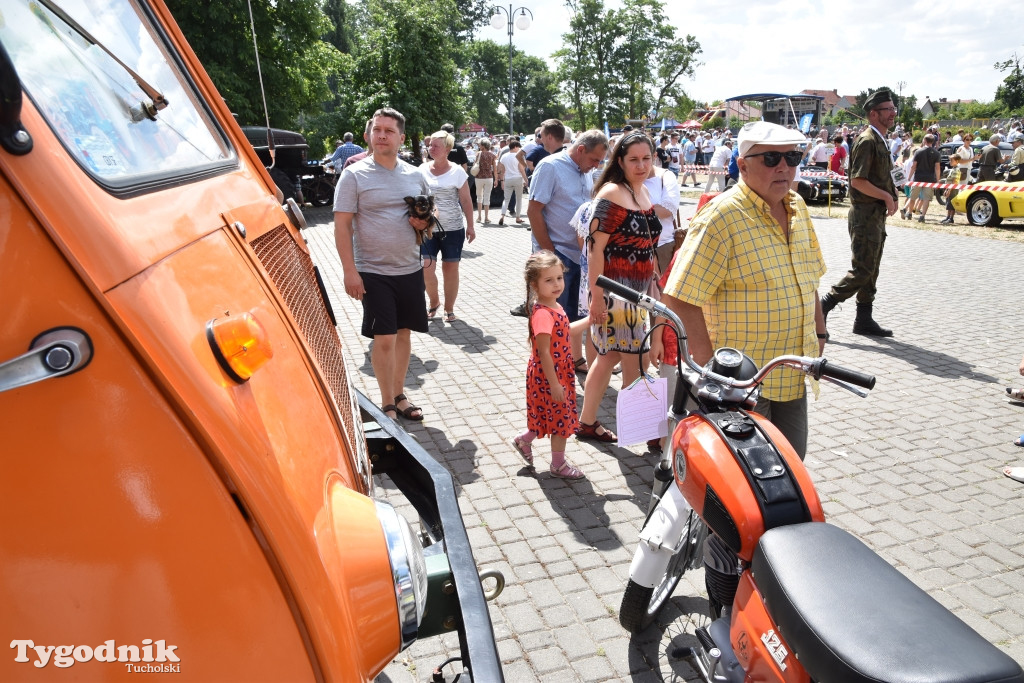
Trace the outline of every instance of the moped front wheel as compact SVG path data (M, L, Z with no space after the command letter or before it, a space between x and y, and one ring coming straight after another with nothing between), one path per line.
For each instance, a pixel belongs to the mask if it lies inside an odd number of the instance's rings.
M699 566L703 543L707 535L707 527L694 511L690 510L680 542L668 563L666 570L660 581L653 587L642 586L630 579L625 590L620 608L619 617L620 624L631 633L638 633L649 626L671 596L685 571Z

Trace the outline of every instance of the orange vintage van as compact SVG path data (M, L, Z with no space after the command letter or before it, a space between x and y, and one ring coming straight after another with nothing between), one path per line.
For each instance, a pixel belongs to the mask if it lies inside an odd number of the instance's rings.
M5 0L0 3L0 452L0 637L8 653L0 658L0 681L139 680L139 674L205 681L370 681L413 639L457 631L467 680L502 681L489 614L449 474L351 385L323 287L301 236L301 211L280 205L267 174L160 0ZM414 531L392 506L375 499L371 471L388 473L421 516L423 531Z

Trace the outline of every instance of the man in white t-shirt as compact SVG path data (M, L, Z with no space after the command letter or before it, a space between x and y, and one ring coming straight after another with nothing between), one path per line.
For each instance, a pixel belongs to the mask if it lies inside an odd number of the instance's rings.
M815 145L810 154L810 163L812 166L827 170L828 166L828 145L821 136L815 141Z
M710 164L711 159L716 147L713 139L711 133L706 133L702 145L701 150L703 154L703 164Z
M699 186L694 168L696 163L697 155L696 136L694 132L688 134L686 142L682 145L682 164L684 168L680 185L684 185L687 178L692 178L694 188Z
M678 133L674 132L670 134L670 142L666 150L669 157L669 163L667 168L678 178L681 169L681 164L682 150L679 143L680 137Z
M889 145L889 149L892 160L894 162L898 159L902 150L904 144L902 138L897 134L893 132Z
M726 182L726 170L732 155L732 150L733 144L732 140L725 140L722 145L715 150L710 162L709 176L705 188L704 192L710 192L712 183L717 183L720 192L725 190Z

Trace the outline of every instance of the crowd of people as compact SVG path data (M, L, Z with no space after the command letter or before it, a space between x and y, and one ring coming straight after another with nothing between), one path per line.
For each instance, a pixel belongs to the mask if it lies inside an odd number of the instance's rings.
M909 137L894 127L897 111L891 92L882 89L868 96L866 125L806 135L793 128L761 121L745 124L734 139L730 131L653 133L627 128L610 140L598 129L575 134L557 119L545 120L525 147L517 137L479 137L458 145L449 123L427 138L420 168L401 161L405 119L395 109L379 109L366 125L367 152L359 159L347 136L336 154L346 165L335 191L335 235L347 293L363 303L362 335L372 339L371 361L386 415L421 421L424 413L404 394L411 332L424 332L443 305L445 322L455 324L462 248L474 239L476 225L488 224L492 190L502 193L499 226L509 214L519 223L527 216L533 251L524 269L525 301L517 312L527 317L531 352L526 371L525 430L511 439L512 446L532 468L534 440L551 437L551 475L574 480L585 475L565 457L568 438L613 443L618 437L596 417L614 371L628 387L647 367L663 365L672 355L674 345L640 308L609 296L595 283L600 275L659 297L684 320L694 360L704 364L721 345L739 348L759 366L779 354L820 355L828 339L827 316L839 303L856 296L855 334L888 338L894 333L875 321L873 307L886 234L885 221L897 212L923 220L933 192L916 185L900 210L898 186L903 175L927 183L939 180L938 131L930 131L915 152ZM825 264L804 202L793 187L803 167L846 176L850 184L851 267L821 298L816 295ZM807 404L803 375L780 371L766 381L755 409L775 424L802 458L807 444ZM678 222L680 187L704 165L709 171L705 190L735 186L705 204L686 229ZM976 155L969 132L958 133L960 148L949 156L957 177L977 157L984 168L997 159L986 148ZM433 195L435 218L423 221L408 214L405 197ZM1018 155L1024 141L1017 124L1008 134ZM470 195L469 177L475 177L476 210ZM583 383L582 406L577 402L576 381ZM1000 163L1005 162L995 135L992 141ZM429 239L423 234L438 223Z

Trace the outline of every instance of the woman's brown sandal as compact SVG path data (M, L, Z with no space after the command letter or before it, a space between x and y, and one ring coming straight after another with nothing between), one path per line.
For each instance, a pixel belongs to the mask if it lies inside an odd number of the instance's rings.
M598 420L590 424L580 422L579 430L576 433L576 438L580 440L593 440L605 443L612 443L617 442L617 436L612 432L603 426ZM599 432L599 429L604 430Z

